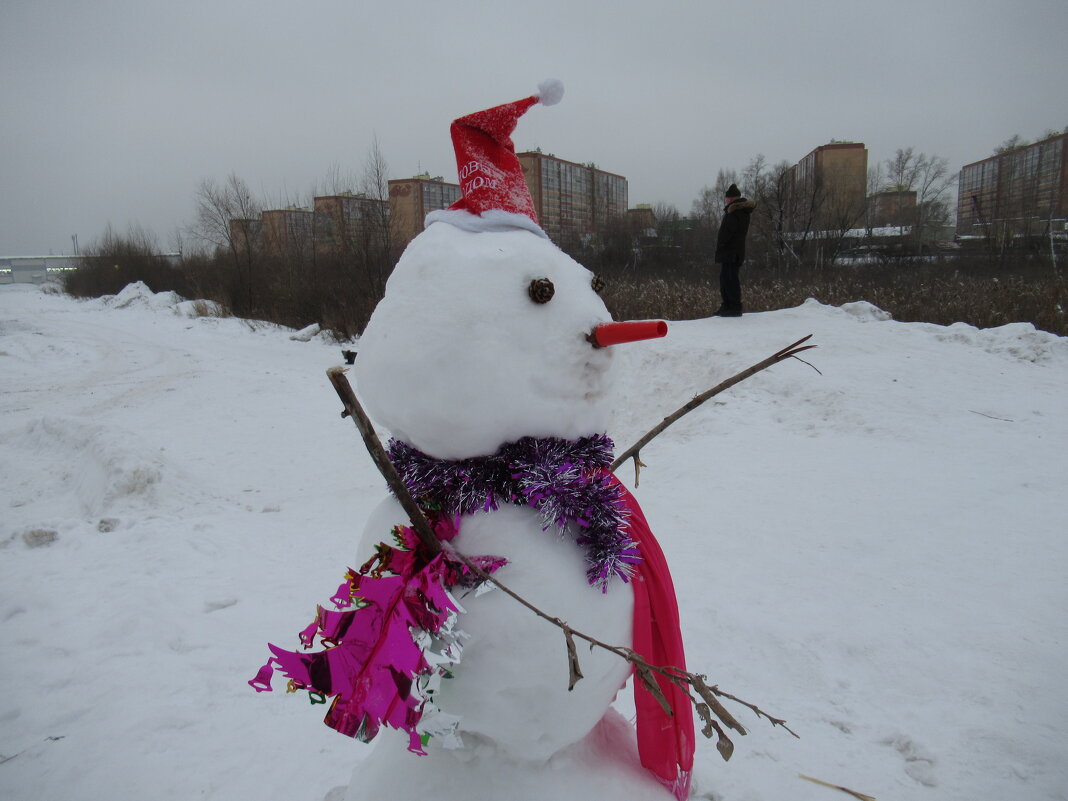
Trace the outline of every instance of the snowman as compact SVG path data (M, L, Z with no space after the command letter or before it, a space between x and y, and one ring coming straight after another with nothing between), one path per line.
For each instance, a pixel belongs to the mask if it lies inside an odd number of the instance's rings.
M612 444L605 436L611 409L613 347L621 343L665 334L664 322L614 323L597 293L599 280L550 242L540 226L510 137L521 115L538 102L549 106L563 95L559 81L545 81L531 97L459 118L451 128L463 198L448 209L431 213L398 262L361 339L355 366L356 391L373 420L391 435L390 456L414 498L445 524L452 549L496 562L494 577L538 607L605 643L633 648L650 662L684 668L677 609L666 564L633 497L608 471ZM442 672L432 697L438 729L425 725L421 756L408 754L394 732L382 730L370 755L355 769L346 799L466 799L684 799L688 794L694 742L691 708L681 691L664 682L670 714L635 680L637 729L611 706L633 670L628 662L602 649L578 648L583 678L570 689L563 634L499 590L466 591L453 587L462 656ZM365 560L392 530L409 522L397 499L387 498L370 516L358 553Z

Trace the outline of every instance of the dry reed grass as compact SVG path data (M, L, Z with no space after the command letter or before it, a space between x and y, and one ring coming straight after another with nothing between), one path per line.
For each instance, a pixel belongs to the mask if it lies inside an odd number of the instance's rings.
M959 321L983 328L1025 321L1053 334L1068 335L1068 276L1045 262L1023 262L999 269L982 262L947 261L927 262L916 261L857 266L793 269L773 269L747 264L742 271L743 295L746 311L755 312L794 307L811 298L832 306L864 300L890 313L895 320L948 325ZM649 278L633 276L611 280L604 299L617 319L695 319L709 316L719 305L718 268L712 268L705 277Z

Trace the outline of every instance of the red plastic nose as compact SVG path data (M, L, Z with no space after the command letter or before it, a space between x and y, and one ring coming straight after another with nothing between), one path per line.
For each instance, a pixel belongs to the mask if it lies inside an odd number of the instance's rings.
M588 338L595 347L605 347L622 343L662 337L667 334L668 327L665 321L658 320L636 321L604 323L595 327Z

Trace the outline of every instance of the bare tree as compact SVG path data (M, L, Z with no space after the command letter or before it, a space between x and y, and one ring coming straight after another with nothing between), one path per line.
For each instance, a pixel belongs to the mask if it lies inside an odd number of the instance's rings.
M360 178L350 170L343 170L338 162L334 162L328 169L323 182L323 190L333 195L353 194L358 191L360 184ZM313 187L313 195L320 195L319 190Z
M1017 133L1010 137L994 148L994 154L997 155L1028 146L1030 142Z
M796 180L795 167L790 167L784 176L787 207L789 213L786 221L787 229L783 240L789 244L796 260L800 264L809 245L818 241L821 227L825 225L824 221L825 215L824 210L827 187L822 175L817 174L805 180ZM820 254L817 249L817 262Z
M238 290L247 305L247 311L251 312L254 307L253 279L259 251L259 222L261 211L260 205L253 198L246 183L233 172L221 186L211 179L205 179L200 182L196 195L196 221L192 233L201 241L229 253L238 279Z
M794 237L789 234L791 221L796 217L796 194L794 190L791 165L786 160L772 166L768 164L763 154L757 154L744 169L742 176L744 192L755 201L757 205L752 217L750 236L750 250L769 259L781 260L786 259L799 264L800 258L794 244Z
M668 202L660 201L650 206L648 216L628 216L624 218L622 227L626 238L618 238L610 255L614 262L605 262L601 271L606 275L626 273L644 262L647 270L655 270L662 275L667 271L675 272L684 266L688 266L695 255L690 222L683 217L677 206Z
M866 194L870 198L882 192L886 184L886 180L881 161L868 169ZM865 226L869 237L872 233L872 228L876 226L874 219L875 205L869 202L866 208L866 217Z
M231 221L242 219L258 219L261 212L260 204L254 200L245 181L232 172L221 186L212 179L204 179L199 183L196 195L196 205L197 217L193 233L203 241L219 248L233 250L235 242Z
M395 258L400 255L394 252L394 243L397 239L389 205L389 165L381 149L377 136L374 136L365 160L360 183L360 194L371 202L361 205L361 228L363 232L362 240L361 265L367 293L373 307L384 294L386 281L391 273Z
M832 264L846 249L847 238L855 234L864 222L867 212L867 197L859 197L856 192L838 182L824 179L819 186L820 202L820 218L822 222L820 258Z
M724 198L727 188L732 184L738 183L738 176L736 171L719 169L716 180L712 187L704 186L700 191L698 197L694 200L691 211L691 216L699 228L715 231L718 227L723 214Z
M912 147L898 149L894 157L887 159L886 188L901 191L914 191L916 195L916 213L914 231L914 240L918 248L934 239L938 228L947 222L950 212L946 197L947 193L956 180L958 174L950 172L947 159L939 156L916 153Z
M654 218L657 223L675 223L682 219L679 209L673 204L662 202L658 202L652 206L652 213Z

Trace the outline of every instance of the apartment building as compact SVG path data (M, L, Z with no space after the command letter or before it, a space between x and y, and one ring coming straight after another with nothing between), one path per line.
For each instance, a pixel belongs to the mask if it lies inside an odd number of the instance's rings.
M850 229L862 224L866 201L868 152L863 143L832 141L813 150L791 169L791 189L794 200L791 218L788 223L793 231L804 230L820 231Z
M261 213L261 227L263 244L267 253L271 256L302 260L311 256L314 242L314 211L295 207L289 207L284 209L266 210Z
M442 177L433 177L425 173L410 178L389 180L389 206L394 240L401 248L423 230L425 217L429 212L447 208L461 198L460 185L445 182Z
M1042 240L1064 239L1068 214L1068 130L1027 146L1021 147L966 165L961 169L958 180L957 237L964 242L982 240L1006 244L1033 245Z
M314 197L314 240L316 253L349 254L358 249L366 239L375 237L384 238L389 232L391 213L389 201L351 193L342 193L334 195Z
M628 209L628 183L625 177L601 170L593 166L567 161L539 151L529 151L517 154L541 226L553 241L559 243L578 240L604 228L608 220L625 216Z
M233 247L237 253L246 254L253 252L257 252L262 248L263 242L262 236L263 230L261 219L250 219L238 218L229 220L230 239Z

